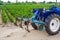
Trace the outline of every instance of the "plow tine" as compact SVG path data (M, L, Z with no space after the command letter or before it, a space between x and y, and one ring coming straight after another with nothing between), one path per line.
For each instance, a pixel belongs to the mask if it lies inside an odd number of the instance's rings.
M18 26L16 21L14 24L16 26Z
M23 28L23 24L22 26L23 22L23 18L22 17L20 24L19 23L20 28Z
M24 29L28 32L30 32L29 28L28 30L28 26L27 24L27 28Z
M24 29L29 32L31 31L28 29L29 23L29 21L30 20L26 21L26 27L28 27Z
M21 19L20 25L19 23L20 28L23 28L22 21Z
M15 18L15 20L14 25L17 26L18 26L17 23L17 18Z

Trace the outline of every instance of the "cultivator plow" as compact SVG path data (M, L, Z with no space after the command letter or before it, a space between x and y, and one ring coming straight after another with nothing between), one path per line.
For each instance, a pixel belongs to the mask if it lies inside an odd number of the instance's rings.
M38 12L37 11L40 11L38 10L37 9L33 16L30 18L22 18L24 17L20 18L21 17L16 18L15 25L18 25L16 24L17 20L20 20L20 24L19 25L22 29L23 27L22 23L23 25L23 20L25 25L26 25L27 29L25 29L29 32L30 32L28 28L30 23L32 26L32 22L33 23L37 25L37 29L39 30L43 30L44 22L40 20L36 20L40 18L36 18ZM35 11L34 9L33 11ZM39 15L39 14L38 13L38 15Z
M38 26L38 25L42 27L43 28L38 27L36 27L40 30L44 30L43 29L44 22L36 20L29 18L31 19L27 18L18 18L18 20L21 20L21 25L20 23L21 28L23 28L22 25L23 20L24 22L24 23L27 27L28 30L29 24L34 23Z

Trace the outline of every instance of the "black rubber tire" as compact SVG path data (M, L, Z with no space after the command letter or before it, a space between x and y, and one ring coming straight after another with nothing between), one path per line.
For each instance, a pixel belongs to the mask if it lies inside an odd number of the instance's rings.
M36 30L38 29L36 25L34 24L36 23L31 23L32 27Z
M59 33L59 28L56 32L52 32L50 29L49 24L50 26L50 21L54 18L58 18L60 21L60 19L59 15L56 14L52 14L48 16L45 20L45 28L46 32L50 35L55 35Z

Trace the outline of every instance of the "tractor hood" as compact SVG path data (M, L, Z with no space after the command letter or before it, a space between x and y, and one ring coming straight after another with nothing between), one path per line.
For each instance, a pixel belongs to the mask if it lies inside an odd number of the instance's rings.
M59 8L55 6L54 6L49 9L49 10L54 12L58 14L60 14L60 8Z

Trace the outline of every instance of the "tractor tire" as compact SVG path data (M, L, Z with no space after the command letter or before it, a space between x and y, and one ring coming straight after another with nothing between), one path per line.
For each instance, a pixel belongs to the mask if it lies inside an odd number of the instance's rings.
M32 27L36 30L38 30L37 25L36 27L35 23L31 23Z
M56 14L52 14L48 16L45 20L45 28L46 32L50 35L55 35L59 33L60 25L60 19L59 15Z

